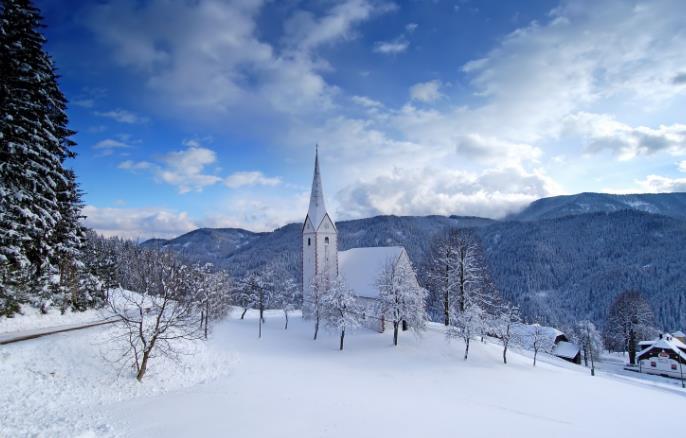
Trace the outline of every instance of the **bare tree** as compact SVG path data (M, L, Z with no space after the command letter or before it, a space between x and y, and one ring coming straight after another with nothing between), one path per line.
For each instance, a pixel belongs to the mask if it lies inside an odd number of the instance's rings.
M212 272L213 265L206 264L202 266L196 265L192 267L192 293L194 301L200 309L201 314L201 318L200 322L205 338L208 338L209 320L217 320L226 316L230 308L229 303L229 299L230 281L228 275L222 271Z
M606 328L608 336L622 342L624 349L629 355L629 362L632 366L636 364L636 357L638 337L648 335L653 331L654 319L653 311L645 298L640 292L633 290L629 290L623 292L618 295L610 306Z
M120 329L114 338L124 342L126 346L121 359L125 361L131 360L135 368L137 381L142 381L151 359L160 356L175 358L179 354L182 341L194 341L202 338L200 327L200 317L196 305L191 298L190 288L193 284L191 269L169 254L143 250L138 250L135 259L131 261L131 271L141 288L139 293L121 290L116 293L110 293L107 299L109 310L122 321L116 325Z
M554 344L554 339L551 337L550 332L537 323L532 325L529 333L530 339L530 345L534 352L533 361L533 366L536 367L537 357L539 351L550 351Z
M503 346L503 360L506 365L507 363L507 352L510 345L519 341L519 338L517 332L513 330L514 325L520 321L518 308L509 303L503 303L498 314L494 320L491 329L495 335L500 341Z
M379 275L376 283L380 293L381 309L382 316L393 323L393 342L397 347L399 329L400 325L418 331L424 328L426 320L426 311L425 304L427 291L418 285L412 266L401 258L393 260L388 260Z
M308 301L304 302L302 306L307 306L308 310L306 313L311 314L315 323L313 340L317 340L323 308L323 299L329 292L331 288L331 281L326 270L319 273L313 277L311 287L311 293Z
M441 301L443 320L446 326L450 326L450 318L454 314L453 310L456 306L458 311L464 311L467 305L467 290L471 284L477 281L482 268L481 264L483 260L480 256L480 247L477 237L469 230L453 228L439 235L434 239L430 248L428 279L433 301Z
M352 329L360 326L361 310L357 303L356 297L352 290L347 286L342 278L340 277L331 282L331 286L330 291L322 298L322 315L326 325L331 328L338 330L340 334L339 350L343 350L346 329Z
M583 354L584 364L588 368L590 363L591 375L595 375L595 361L600 357L600 353L603 347L603 343L601 335L592 322L587 320L583 320L576 323L571 332L571 337L579 346Z

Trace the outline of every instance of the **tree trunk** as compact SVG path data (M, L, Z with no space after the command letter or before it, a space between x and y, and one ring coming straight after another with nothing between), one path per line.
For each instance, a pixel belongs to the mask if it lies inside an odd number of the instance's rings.
M345 330L344 328L341 330L340 343L339 351L341 351L343 350L344 342Z
M313 340L317 340L318 333L319 327L319 318L318 316L315 320L315 328Z
M470 343L470 339L468 337L465 342L465 349L464 360L467 360L468 356Z
M288 316L288 312L284 311L285 319L285 325L284 330L287 330L288 326L288 321L289 323Z
M137 373L136 378L139 382L141 382L146 372L147 368L147 363L149 358L150 352L150 350L145 350L143 354L143 358Z
M507 346L504 346L503 353L503 358L504 364L507 364Z
M533 364L534 368L536 366L536 362L538 350L535 349L534 352L533 360Z
M258 325L258 338L261 338L262 332L262 321L263 321L261 316L260 314Z
M244 308L244 309L241 315L240 319L243 320L248 310L248 308Z
M629 332L628 346L628 350L630 365L635 365L636 363L636 337L635 333L633 329L632 328Z
M398 321L394 321L393 323L394 331L393 339L394 343L394 347L398 345L398 339L399 323Z
M586 367L588 367L588 347L585 343L583 347L584 365Z

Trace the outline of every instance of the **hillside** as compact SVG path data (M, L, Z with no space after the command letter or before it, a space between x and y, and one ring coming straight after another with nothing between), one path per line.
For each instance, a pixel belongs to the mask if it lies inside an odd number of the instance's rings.
M686 273L683 268L683 262L686 258L686 221L668 217L633 211L621 211L614 213L594 213L530 222L504 222L480 229L480 233L495 280L503 293L521 305L526 315L547 317L549 322L557 325L573 319L589 318L602 325L611 301L619 292L631 288L637 289L646 295L654 310L659 325L668 330L686 326Z
M63 334L4 347L0 364L2 418L0 436L186 437L191 436L285 437L450 436L527 438L533 436L575 437L586 436L649 436L657 430L655 420L645 412L645 406L680 411L684 394L676 381L646 382L601 371L593 378L586 369L542 354L534 369L529 352L510 351L507 365L502 364L501 347L493 340L472 343L469 360L463 360L463 345L461 341L446 342L443 328L431 324L421 337L402 332L398 348L392 347L391 333L380 334L366 330L348 333L344 352L338 351L336 333L322 332L317 342L311 340L311 323L294 317L287 332L278 312L268 312L262 339L257 339L256 315L250 313L246 320L230 319L218 323L208 341L197 347L195 356L182 355L177 362L155 358L150 364L149 376L139 385L126 369L120 369L105 360L103 353L109 327ZM661 418L658 431L677 431L683 422L678 414Z
M621 195L601 193L581 193L573 195L543 198L533 202L526 208L520 212L509 216L506 220L529 221L557 218L572 215L603 212L607 213L624 210L633 210L684 219L686 218L686 193L635 194L627 195Z
M345 250L354 247L403 245L416 266L421 267L432 238L437 232L448 227L477 228L483 240L488 260L497 284L504 294L522 307L525 316L541 318L556 326L581 318L589 318L602 326L610 302L615 295L627 288L637 288L647 296L655 311L659 325L668 330L686 326L686 273L682 266L686 253L686 193L626 196L584 193L575 196L547 198L534 202L514 220L497 221L472 217L443 216L409 217L385 216L338 222L339 248ZM178 252L190 260L215 263L238 277L275 259L281 259L296 279L300 278L300 240L301 224L289 224L270 233L256 233L235 229L200 229L163 243L162 248ZM657 211L670 214L658 214L641 210Z

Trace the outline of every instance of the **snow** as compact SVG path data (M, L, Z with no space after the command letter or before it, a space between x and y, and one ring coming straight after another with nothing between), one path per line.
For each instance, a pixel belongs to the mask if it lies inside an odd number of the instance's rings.
M378 298L379 294L379 290L376 284L380 273L388 262L397 260L401 255L404 250L402 247L395 246L393 247L381 247L355 248L338 252L339 273L344 279L349 287L359 296L371 298Z
M4 335L13 332L41 329L50 327L61 326L68 326L92 322L104 319L99 311L92 309L82 312L72 312L69 308L63 315L57 309L49 308L47 314L42 314L39 309L29 305L22 305L20 314L10 318L4 317L0 317L0 334Z
M508 354L508 365L503 365L499 344L472 342L469 360L462 360L462 342L447 342L442 327L432 324L421 338L402 331L398 347L393 348L391 333L378 334L364 329L347 335L345 351L338 351L337 333L320 333L320 340L312 341L312 324L298 317L292 318L288 331L284 331L280 311L268 311L262 339L258 339L255 313L249 313L246 320L231 318L216 325L209 341L199 346L198 355L181 357L181 363L152 361L149 376L139 385L126 369L120 376L100 355L107 350L107 326L8 345L0 349L0 409L3 413L0 436L76 436L179 437L192 436L287 437L428 436L510 437L647 436L681 429L682 418L668 415L656 424L645 411L682 410L686 407L686 392L676 387L653 387L637 379L614 376L601 371L593 378L586 369L549 356L539 356L539 364L533 368L529 352Z
M580 351L578 346L570 342L560 341L554 347L552 353L556 356L569 359L574 359Z

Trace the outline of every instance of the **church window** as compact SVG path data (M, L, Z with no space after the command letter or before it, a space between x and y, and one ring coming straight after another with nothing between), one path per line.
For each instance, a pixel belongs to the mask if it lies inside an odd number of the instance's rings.
M329 244L329 237L325 237L325 244Z
M307 241L307 245L310 246L311 246L311 238L308 238Z

